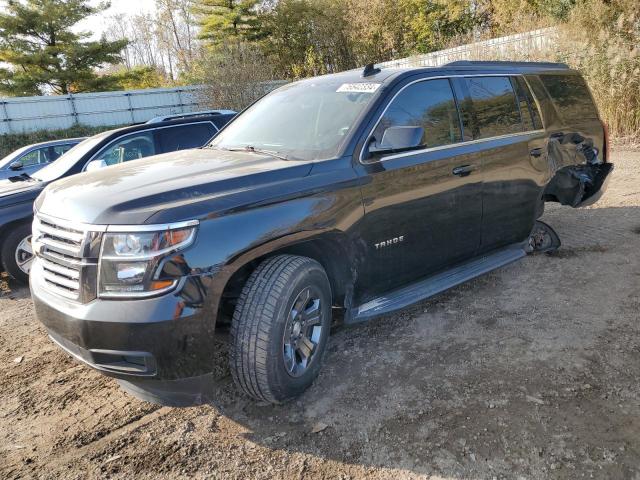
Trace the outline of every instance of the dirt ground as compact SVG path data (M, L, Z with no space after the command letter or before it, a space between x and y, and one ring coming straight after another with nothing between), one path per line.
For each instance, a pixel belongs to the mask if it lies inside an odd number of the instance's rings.
M564 244L556 254L531 256L409 309L357 327L336 327L323 370L315 385L297 402L278 407L254 404L236 391L224 361L226 344L216 345L221 354L219 387L215 404L183 409L160 407L139 401L120 391L115 382L77 363L51 343L35 319L28 290L5 286L0 300L0 478L325 478L330 479L428 478L437 479L640 478L640 151L615 151L616 168L608 192L600 202L588 209L549 206L543 218L557 230Z

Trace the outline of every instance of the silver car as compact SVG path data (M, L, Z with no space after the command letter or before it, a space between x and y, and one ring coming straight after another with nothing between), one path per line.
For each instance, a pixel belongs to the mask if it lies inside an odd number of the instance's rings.
M30 175L58 158L83 140L85 138L74 138L70 139L66 139L39 143L26 146L19 149L6 156L0 160L0 179L6 179L13 176L18 176L24 173Z

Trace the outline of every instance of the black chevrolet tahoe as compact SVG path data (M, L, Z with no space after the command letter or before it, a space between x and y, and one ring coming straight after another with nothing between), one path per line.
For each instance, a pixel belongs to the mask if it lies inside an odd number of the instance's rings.
M18 282L26 284L33 259L31 243L31 225L33 217L33 203L42 190L53 181L82 172L101 168L166 152L198 147L207 143L236 114L228 110L198 112L155 118L146 123L107 131L86 139L42 169L34 173L18 171L7 180L0 181L0 258L3 270Z
M379 69L374 67L290 83L264 97L231 121L208 146L66 178L49 185L36 200L32 243L36 256L30 280L37 315L56 344L82 362L118 380L124 389L143 399L173 406L207 401L212 390L217 327L230 324L230 370L238 388L259 401L279 403L300 395L318 375L329 337L333 308L341 308L345 324L360 322L406 306L520 258L530 251L557 247L552 229L537 221L547 201L578 207L597 201L611 172L605 129L583 78L563 64L458 62L438 68Z

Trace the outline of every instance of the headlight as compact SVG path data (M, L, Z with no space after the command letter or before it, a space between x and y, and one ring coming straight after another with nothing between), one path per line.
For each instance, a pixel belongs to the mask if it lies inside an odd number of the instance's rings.
M165 257L187 247L193 243L197 227L194 221L185 227L169 228L159 231L127 232L114 232L108 231L104 234L100 259L99 297L145 297L159 294L170 290L176 286L179 278L161 278L158 266Z

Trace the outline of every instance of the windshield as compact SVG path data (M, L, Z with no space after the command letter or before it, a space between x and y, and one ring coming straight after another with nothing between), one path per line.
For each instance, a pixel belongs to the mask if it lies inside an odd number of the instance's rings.
M36 180L46 181L47 182L55 180L63 176L81 160L86 154L103 141L106 135L111 132L107 132L87 139L78 144L49 165L36 172L33 176Z
M328 80L323 78L321 81L311 80L285 86L268 95L244 112L216 137L209 146L210 148L229 149L246 149L250 151L264 151L293 160L322 160L336 157L348 135L355 126L356 120L368 104L379 84L369 83L346 83L338 79Z
M32 146L29 145L24 147L23 147L11 153L0 160L0 169L4 169L6 167L11 163L18 157L26 151Z

